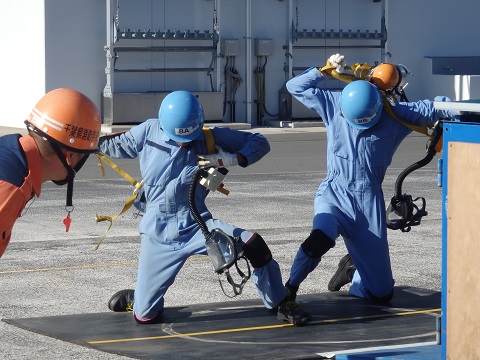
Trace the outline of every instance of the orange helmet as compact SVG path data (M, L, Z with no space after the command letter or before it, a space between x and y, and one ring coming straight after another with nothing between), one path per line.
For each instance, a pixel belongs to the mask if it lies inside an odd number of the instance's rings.
M397 66L393 64L387 63L383 63L373 68L370 74L370 82L376 85L379 89L384 91L391 90L398 86L401 79L401 75Z
M101 117L94 103L87 97L83 94L75 90L65 88L61 88L49 92L40 99L25 122L29 128L44 137L73 152L86 153L98 152L98 143L101 127Z

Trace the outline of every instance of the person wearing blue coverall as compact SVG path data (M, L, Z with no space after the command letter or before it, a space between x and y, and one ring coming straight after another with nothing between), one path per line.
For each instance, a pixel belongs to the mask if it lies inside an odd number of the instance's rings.
M329 75L316 68L311 68L289 80L286 85L289 92L304 105L318 113L326 127L327 137L327 176L321 183L315 195L313 224L310 235L301 245L291 267L289 280L285 283L290 299L294 300L301 283L319 264L323 255L332 247L339 236L343 237L348 253L340 261L338 269L328 285L330 291L338 290L344 285L351 282L349 290L350 295L380 302L389 302L393 296L394 284L387 240L386 213L382 184L386 172L399 145L412 130L387 113L384 108L381 93L373 81L357 80L350 83L341 91L321 89L317 84ZM433 101L425 100L414 102L403 102L392 104L395 115L404 122L416 125L431 124L442 118L454 117L455 112L435 110ZM337 54L328 59L338 71L342 72L344 57Z
M136 288L122 290L113 295L109 302L109 308L113 311L128 311L133 302L134 319L141 324L160 322L164 308L164 295L173 283L177 274L190 256L202 254L206 255L205 237L189 208L189 188L193 177L199 166L228 167L236 165L246 167L260 160L271 149L267 140L262 134L244 132L222 127L211 127L218 153L208 155L205 138L202 129L204 122L203 110L197 98L188 91L174 91L165 97L160 107L158 119L149 119L124 133L100 138L99 146L102 153L113 158L139 158L146 200L146 210L139 226L141 241ZM278 308L277 319L297 325L305 324L310 318L294 301L287 301L279 265L274 259L266 243L260 235L213 218L205 204L208 189L197 184L195 195L196 208L210 231L217 228L234 237L240 237L243 244L242 249L253 268L252 277L260 297L268 309Z

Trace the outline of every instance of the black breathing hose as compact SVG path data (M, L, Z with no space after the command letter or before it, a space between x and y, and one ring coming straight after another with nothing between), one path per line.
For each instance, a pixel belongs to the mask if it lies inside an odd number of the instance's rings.
M411 165L402 171L398 177L395 184L395 198L399 200L403 197L402 190L402 185L405 178L412 172L426 165L432 160L435 155L435 152L429 152L423 159Z
M206 224L202 218L196 207L195 200L196 187L202 174L206 171L199 167L196 171L190 183L188 200L189 208L194 218L201 228L202 232L206 239L209 237L210 233L208 228Z
M432 138L427 150L427 155L422 159L416 162L405 169L401 172L396 181L395 186L395 198L398 200L402 199L402 185L405 178L412 172L428 164L433 159L437 152L436 147L437 143L442 139L443 132L441 123L438 123L435 127Z

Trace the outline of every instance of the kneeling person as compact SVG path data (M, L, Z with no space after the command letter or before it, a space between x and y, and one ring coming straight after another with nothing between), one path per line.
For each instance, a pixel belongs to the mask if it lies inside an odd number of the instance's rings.
M244 132L221 127L210 128L220 152L207 156L207 145L202 129L204 122L203 110L195 95L185 91L175 91L166 96L161 105L158 119L150 119L120 134L100 138L100 148L103 153L114 158L139 158L146 199L146 210L140 224L141 243L136 288L119 291L109 300L109 308L114 311L127 311L133 305L134 318L138 323L147 324L160 321L164 308L164 296L187 259L194 255L206 255L205 238L189 207L188 197L190 184L198 166L228 167L238 165L245 168L259 160L271 150L267 140L262 134ZM309 321L309 315L294 301L289 301L282 280L279 265L273 258L268 246L260 235L213 218L205 204L207 189L197 184L195 203L202 218L209 230L220 229L230 236L241 239L243 252L253 267L252 277L260 297L268 309L278 308L277 318L299 326Z

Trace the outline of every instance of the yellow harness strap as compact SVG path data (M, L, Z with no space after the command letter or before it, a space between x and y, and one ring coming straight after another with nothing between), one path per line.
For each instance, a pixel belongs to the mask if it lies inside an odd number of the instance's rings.
M338 73L335 68L328 60L325 66L319 69L320 72L325 72L332 77L343 82L350 83L356 80L369 80L368 75L372 67L368 63L362 64L357 63L351 66L346 65L345 69L353 71L350 73ZM409 128L413 131L421 133L427 136L431 139L431 135L428 130L429 130L429 126L419 126L415 125L405 122L398 117L394 112L391 104L385 92L381 91L382 97L383 107L387 114L403 125ZM393 100L397 101L395 98Z
M96 215L95 220L97 222L109 221L109 226L105 232L102 237L94 248L96 251L112 226L113 220L125 212L131 207L138 195L138 191L143 187L142 184L137 181L116 164L107 157L100 153L96 153L99 160L99 166L102 170L102 174L104 177L104 171L103 167L102 160L110 166L114 170L118 173L133 185L135 189L131 197L127 199L122 209L118 214L114 216Z
M345 66L345 70L349 70L353 73L338 73L333 65L332 66L328 60L325 66L319 69L320 72L324 72L336 79L348 83L361 79L365 80L368 74L372 67L366 63L362 64L357 63L351 66Z
M208 127L203 127L202 131L203 131L204 136L206 144L207 150L207 154L212 154L216 152L215 143L214 137L212 132L210 128Z
M411 130L416 131L425 135L431 138L431 134L429 132L429 127L427 126L420 126L407 123L402 120L394 113L392 105L385 94L382 92L383 107L387 114L403 125L411 129Z
M109 225L107 229L99 241L94 248L94 251L98 249L101 243L112 226L113 220L125 212L131 207L138 196L139 191L143 186L141 182L140 183L132 177L116 164L106 156L100 153L96 153L99 160L98 166L100 167L102 172L102 176L105 176L105 172L103 167L102 160L110 166L114 170L132 184L135 188L132 196L127 199L122 209L118 214L114 216L96 215L95 220L98 224L98 222L108 221ZM211 129L207 127L203 127L202 131L204 135L208 154L211 154L216 152L214 137Z

